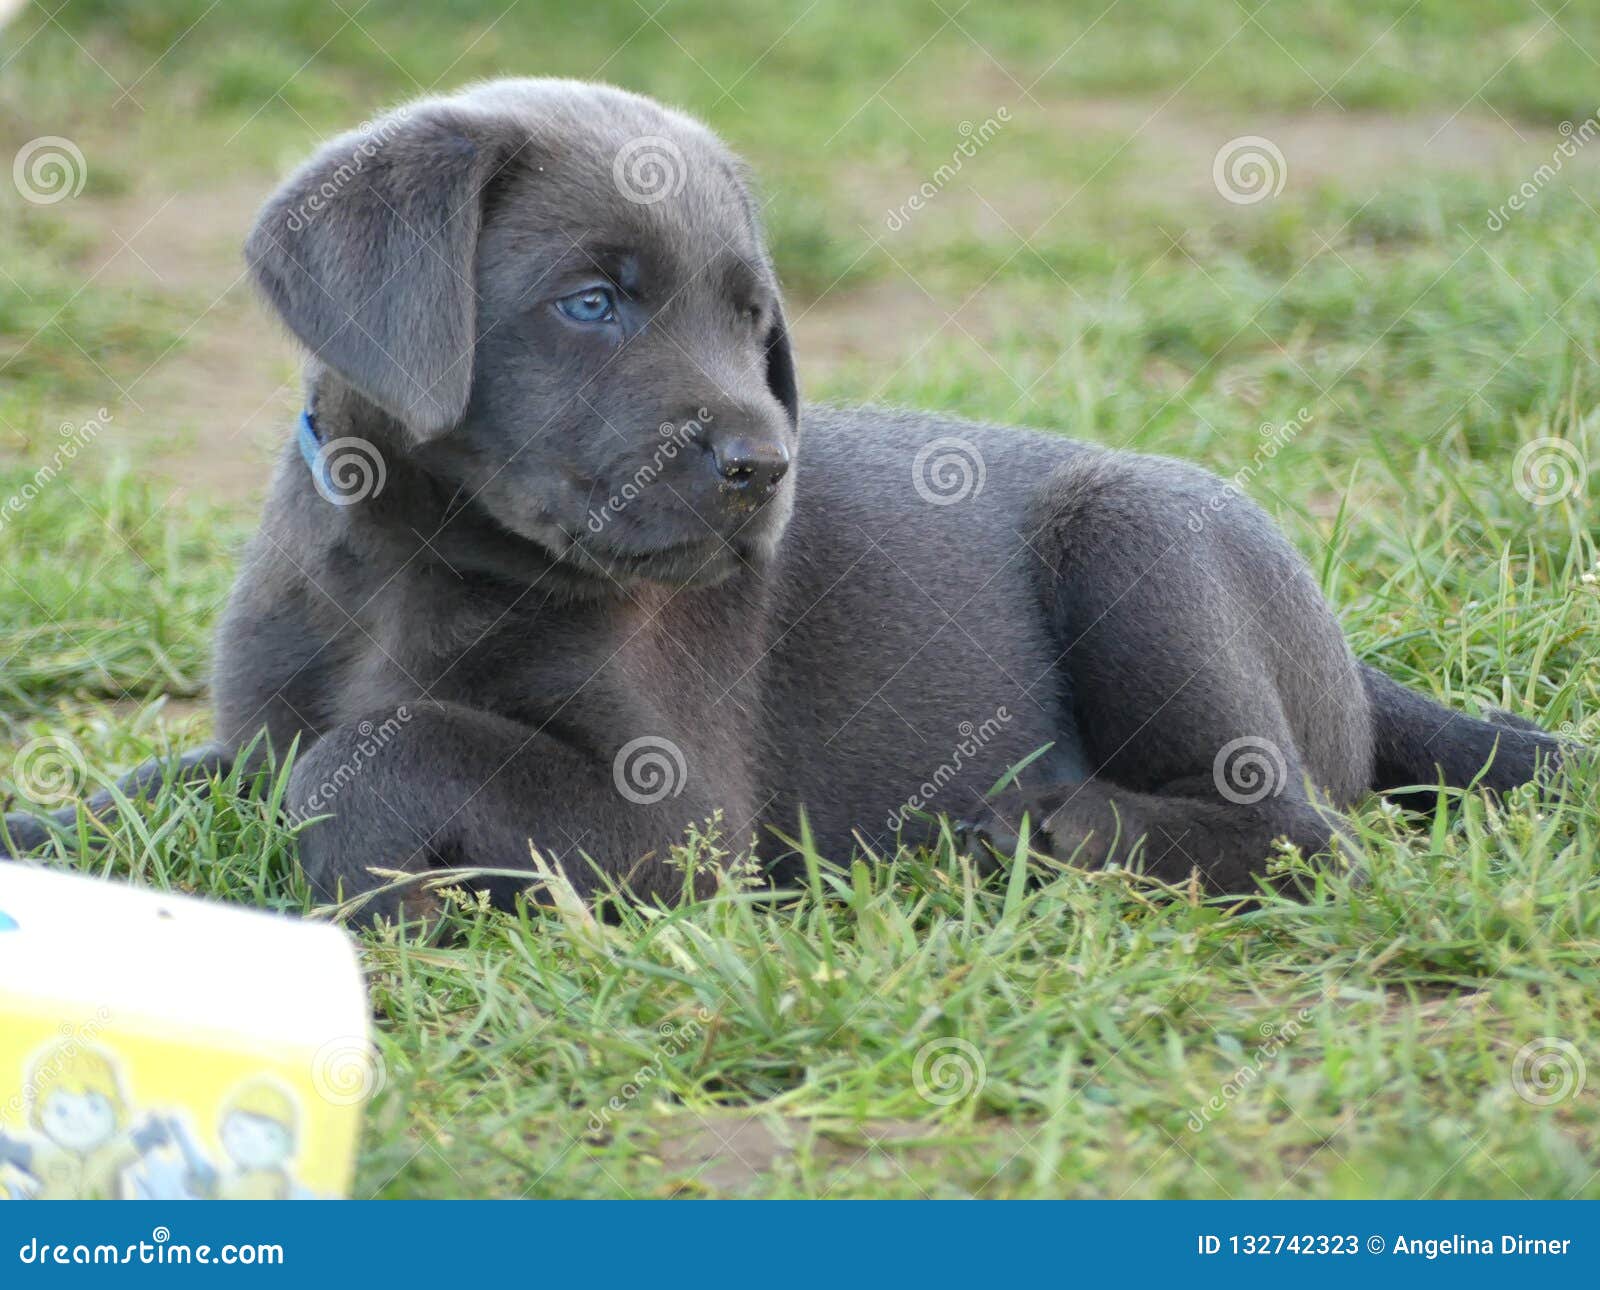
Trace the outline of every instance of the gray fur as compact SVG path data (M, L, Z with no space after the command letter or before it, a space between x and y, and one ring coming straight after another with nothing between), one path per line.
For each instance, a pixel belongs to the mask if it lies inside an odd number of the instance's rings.
M265 297L312 353L307 396L324 441L361 439L383 457L383 490L349 506L331 503L289 446L220 630L214 683L219 739L228 754L265 735L279 755L299 741L288 804L302 818L301 862L325 897L371 891L374 867L528 866L530 842L590 891L595 867L645 895L677 893L683 880L662 858L687 828L721 811L727 837L784 875L803 812L825 855L926 837L926 813L962 818L970 846L1007 849L1026 810L1042 850L1091 864L1138 853L1153 873L1248 890L1280 837L1319 853L1341 828L1336 813L1367 791L1444 781L1501 788L1529 779L1557 743L1524 723L1493 724L1454 714L1357 664L1304 564L1261 512L1195 466L931 414L799 406L780 292L741 166L705 128L640 97L571 81L503 81L422 103L327 145L267 203L246 250ZM628 290L621 334L564 319L551 303L599 278ZM682 172L661 200L628 201L619 169L645 140ZM944 439L982 475L981 489L954 503L928 499L929 454ZM1272 749L1269 792L1225 791L1218 755L1240 739ZM672 791L620 792L625 748L654 740ZM984 795L1009 767L1048 747L996 801Z

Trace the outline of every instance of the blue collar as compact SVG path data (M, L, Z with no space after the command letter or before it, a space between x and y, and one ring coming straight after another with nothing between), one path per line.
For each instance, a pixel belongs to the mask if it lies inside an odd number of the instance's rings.
M300 453L309 470L319 491L326 495L331 489L332 485L322 439L316 428L309 410L304 410L300 416L297 429L297 442Z

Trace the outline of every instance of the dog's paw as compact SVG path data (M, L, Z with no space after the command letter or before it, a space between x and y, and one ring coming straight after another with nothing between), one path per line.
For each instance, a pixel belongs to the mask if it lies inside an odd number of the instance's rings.
M1029 817L1028 846L1031 852L1049 853L1050 835L1038 825L1039 814L1020 807L1014 819L1010 811L1003 811L994 804L985 804L982 808L954 825L954 836L959 852L973 860L983 872L994 872L1016 856L1021 841L1020 822L1023 813Z

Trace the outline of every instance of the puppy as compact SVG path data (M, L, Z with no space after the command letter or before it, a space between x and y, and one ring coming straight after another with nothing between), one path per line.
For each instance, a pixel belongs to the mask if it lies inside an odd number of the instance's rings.
M1336 812L1369 791L1443 783L1510 789L1559 756L1556 740L1523 723L1476 720L1447 710L1355 661L1306 567L1261 511L1197 467L939 415L801 406L782 297L741 163L702 125L643 98L595 84L513 79L410 105L326 146L267 202L245 250L263 296L309 352L306 404L219 631L214 688L220 746L193 759L212 772L246 749L299 750L286 794L306 874L328 900L368 896L367 917L404 909L374 869L529 868L531 845L587 892L612 879L649 898L683 891L668 849L711 819L729 846L784 877L803 818L824 855L926 841L940 814L965 821L960 837L977 852L1011 852L1024 814L1034 849L1088 865L1136 857L1154 875L1247 891L1281 838L1318 854L1342 828ZM25 846L44 840L39 824L13 816L8 828ZM499 901L528 882L490 879Z

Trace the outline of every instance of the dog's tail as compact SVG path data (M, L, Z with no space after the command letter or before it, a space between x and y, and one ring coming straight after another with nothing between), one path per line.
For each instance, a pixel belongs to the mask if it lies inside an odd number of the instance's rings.
M118 781L115 792L104 788L92 794L81 806L89 814L104 823L114 818L121 800L138 801L153 798L168 782L198 782L229 773L234 761L232 753L220 744L210 744L173 759L152 759L129 772ZM0 858L20 857L45 847L52 837L75 828L80 806L76 804L48 813L10 812L0 822Z
M1385 793L1440 784L1461 789L1475 784L1500 793L1555 771L1563 759L1562 741L1532 723L1508 713L1492 710L1488 721L1451 710L1364 664L1361 670L1372 713L1375 749L1372 789Z

